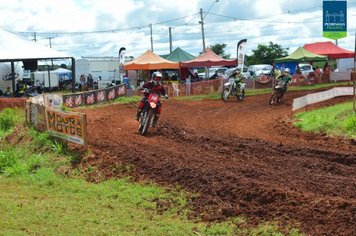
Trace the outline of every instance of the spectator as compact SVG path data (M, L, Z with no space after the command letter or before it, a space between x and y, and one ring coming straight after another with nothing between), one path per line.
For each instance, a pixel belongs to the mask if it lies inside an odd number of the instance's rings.
M328 62L326 62L323 68L322 81L325 82L329 82L330 80L330 69L331 69L329 65L328 66Z
M285 66L283 63L280 70L281 71L281 75L284 75L285 73Z
M194 75L195 82L196 80L198 83L199 79L199 76L197 72L195 72Z
M12 93L11 92L10 86L9 88L8 86L4 94L6 96L11 96Z
M189 75L186 79L186 83L185 81L186 87L186 96L190 96L191 84L191 75Z
M86 83L86 80L84 75L83 73L80 77L80 88L82 91L86 88L84 88Z
M87 80L88 89L91 90L93 89L93 81L94 83L92 75L90 74L89 73Z

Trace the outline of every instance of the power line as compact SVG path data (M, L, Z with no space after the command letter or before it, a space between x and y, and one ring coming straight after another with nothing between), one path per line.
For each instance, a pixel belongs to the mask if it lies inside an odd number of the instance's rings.
M215 4L216 3L220 0L214 0L213 2L206 13L205 14L203 18L204 20L209 13L211 9Z
M112 29L108 30L90 31L85 31L79 32L81 31L73 32L30 32L26 31L18 32L16 33L25 34L29 34L33 35L35 33L38 35L76 35L95 34L110 33L114 33L122 31L132 30L146 28L150 28L150 25L159 25L168 23L188 18L196 15L200 13L194 13L194 14L177 18L163 21L150 24L137 26L122 28Z
M262 19L260 20L256 19L252 19L242 18L235 17L224 15L213 13L209 13L212 15L231 19L235 21L250 21L255 22L270 23L277 24L294 23L311 23L320 22L321 20L310 21L294 22L290 21L286 22L278 22L266 21Z

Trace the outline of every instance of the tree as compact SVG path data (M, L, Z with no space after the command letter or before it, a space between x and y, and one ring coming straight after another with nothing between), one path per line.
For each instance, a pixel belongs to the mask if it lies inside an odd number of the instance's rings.
M225 54L225 49L227 45L225 44L214 44L216 45L211 45L210 47L214 53L222 57L222 58L229 59L231 55L229 54Z
M274 60L278 58L284 57L288 55L288 49L290 48L284 48L280 45L269 42L269 45L263 45L259 44L256 50L252 50L253 54L250 56L246 56L248 65L259 64L273 64Z

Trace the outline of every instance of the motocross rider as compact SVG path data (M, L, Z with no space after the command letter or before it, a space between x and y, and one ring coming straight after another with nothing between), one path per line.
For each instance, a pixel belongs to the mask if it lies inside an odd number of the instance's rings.
M240 70L238 69L236 69L236 71L235 69L231 75L232 78L233 76L234 80L234 85L236 89L240 90L243 79L243 75L242 75Z
M284 75L279 76L278 79L278 80L282 80L284 83L283 92L282 97L286 92L288 87L288 83L292 82L291 81L291 76L289 75L290 71L289 67L288 69L287 67L284 72Z
M168 100L168 96L163 86L161 81L162 79L162 74L158 71L157 71L152 74L151 79L151 80L146 82L142 87L142 89L146 88L150 90L150 92L154 92L158 94L159 95L163 95ZM137 113L135 119L138 120L148 98L149 94L148 92L144 92L144 97L139 101L138 106ZM156 125L160 115L162 108L160 101L158 101L157 106L157 110L156 115L153 121L153 127Z

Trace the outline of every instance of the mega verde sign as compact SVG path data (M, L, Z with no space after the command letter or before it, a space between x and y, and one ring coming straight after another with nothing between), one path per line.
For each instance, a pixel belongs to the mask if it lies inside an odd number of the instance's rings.
M338 39L343 38L347 36L347 2L345 1L323 1L323 37L329 38L332 39Z

